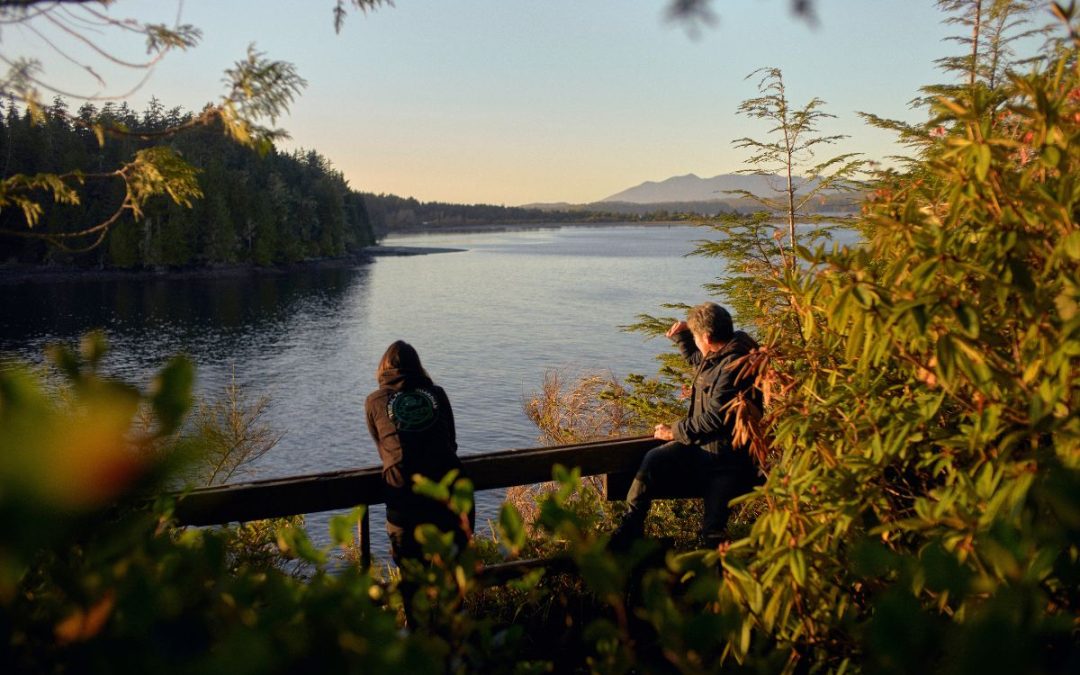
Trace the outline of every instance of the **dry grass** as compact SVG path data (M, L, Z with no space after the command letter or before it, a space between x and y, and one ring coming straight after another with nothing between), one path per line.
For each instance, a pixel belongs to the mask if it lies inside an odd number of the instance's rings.
M266 394L251 401L237 383L234 372L220 396L212 401L201 400L195 409L192 422L193 430L204 442L205 454L205 463L200 469L200 479L205 485L224 484L238 474L243 474L250 465L274 448L285 433L273 429L262 419L272 401Z
M541 432L539 439L542 443L553 445L576 443L628 435L640 430L635 428L636 416L622 403L628 392L613 374L585 374L576 378L570 385L566 385L564 376L555 370L549 370L546 374L540 390L525 402L525 412Z

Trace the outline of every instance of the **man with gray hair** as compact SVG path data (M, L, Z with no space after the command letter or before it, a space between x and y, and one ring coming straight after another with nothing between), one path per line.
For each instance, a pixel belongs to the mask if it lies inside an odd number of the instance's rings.
M669 442L649 451L643 459L627 495L629 509L611 538L612 549L625 549L644 534L644 524L653 496L675 485L688 485L705 500L701 532L705 545L712 547L724 540L730 500L752 489L758 472L746 445L734 443L735 414L732 408L741 396L760 410L761 398L751 375L741 375L738 361L757 348L756 342L743 331L734 331L730 314L720 305L708 301L689 309L687 321L676 321L667 332L694 369L688 415L672 425L657 424L653 437Z

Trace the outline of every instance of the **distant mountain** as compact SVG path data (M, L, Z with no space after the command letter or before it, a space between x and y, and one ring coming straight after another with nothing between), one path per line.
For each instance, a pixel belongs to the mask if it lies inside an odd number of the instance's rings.
M702 179L693 173L682 176L672 177L660 182L648 181L593 203L598 208L607 202L646 204L681 202L706 202L733 199L735 195L727 194L731 190L745 190L764 195L772 194L773 190L784 185L784 179L779 176L766 176L735 174L724 174ZM803 178L796 178L795 182L797 187L804 183Z
M643 203L623 201L614 201L594 202L586 204L570 204L565 202L553 203L532 203L521 206L522 209L537 210L550 213L579 213L590 218L620 215L639 217L672 214L716 215L720 213L729 213L737 210L731 200L712 199L707 201L686 201Z
M786 185L786 179L778 175L723 174L709 178L701 178L693 174L669 178L659 182L649 181L610 196L602 200L585 204L553 203L532 203L520 207L550 213L588 213L605 216L616 215L659 218L689 214L709 216L730 212L749 213L762 209L760 202L738 195L729 193L733 190L743 190L762 196L775 198ZM803 208L806 213L849 214L857 212L862 196L859 191L847 192L835 190L825 190ZM803 177L794 177L796 190L801 191L809 185Z

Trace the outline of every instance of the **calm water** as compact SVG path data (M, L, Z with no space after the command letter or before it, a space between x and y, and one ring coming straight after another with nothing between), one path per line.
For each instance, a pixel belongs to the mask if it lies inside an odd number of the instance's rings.
M216 395L232 373L251 398L267 393L274 401L266 421L286 434L278 446L252 469L250 479L294 475L378 464L378 457L363 420L363 401L375 385L373 372L386 345L401 337L416 346L430 374L448 391L454 408L462 455L536 445L537 431L523 414L523 400L537 390L549 368L569 374L592 371L653 373L662 342L619 331L640 312L671 316L660 304L672 301L694 303L708 299L700 285L714 280L721 267L719 260L683 257L707 231L696 227L626 226L548 229L503 233L418 236L385 240L383 244L462 248L463 252L380 259L348 269L314 270L284 275L226 279L65 282L0 286L0 352L39 362L43 346L53 341L73 341L88 329L103 327L113 347L107 360L108 371L144 384L171 353L186 352L198 363L198 391ZM478 524L495 516L503 494L493 491L478 496ZM373 511L376 554L385 552L381 511ZM326 515L308 517L310 531L321 540Z

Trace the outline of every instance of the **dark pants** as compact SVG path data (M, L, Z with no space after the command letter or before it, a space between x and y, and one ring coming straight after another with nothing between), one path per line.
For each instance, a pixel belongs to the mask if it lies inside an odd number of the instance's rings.
M414 536L416 525L402 526L387 522L387 531L390 543L391 556L395 564L400 567L404 559L412 559L421 560L423 556L422 546ZM440 530L454 533L454 540L460 552L468 545L469 537L457 523L448 524L444 523L435 523ZM470 527L474 521L473 513L470 513Z
M644 457L627 496L629 509L620 528L620 537L638 538L643 536L645 518L655 495L669 492L676 487L687 486L690 492L703 498L704 510L701 533L706 544L713 545L724 539L727 523L730 513L729 501L751 490L755 482L756 470L748 455L731 453L721 456L708 452L697 446L672 441L651 450Z
M443 504L411 494L410 500L403 505L396 499L393 504L388 503L386 528L389 536L392 560L400 567L403 559L423 559L422 545L415 538L415 528L422 523L434 524L441 532L454 532L454 540L460 552L464 550L475 527L475 508L468 513L469 533L464 530L460 516L452 512Z
M423 546L415 539L415 530L418 525L425 522L436 525L441 531L454 533L454 541L459 553L468 546L470 535L463 529L460 517L450 511L443 504L433 503L427 506L424 516L417 516L410 522L398 512L393 513L399 519L397 523L387 520L386 527L389 538L391 557L401 571L401 578L398 589L402 597L404 612L407 626L417 627L417 623L412 600L420 587L403 566L405 560L423 561ZM470 534L475 526L475 508L468 515ZM392 512L388 508L388 515Z

